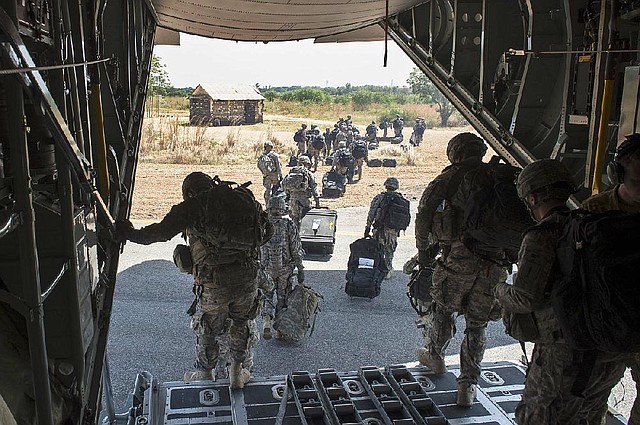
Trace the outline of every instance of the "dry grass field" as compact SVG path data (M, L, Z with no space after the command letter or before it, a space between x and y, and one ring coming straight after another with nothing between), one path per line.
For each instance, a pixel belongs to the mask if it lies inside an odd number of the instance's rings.
M280 156L285 172L289 156L296 150L292 138L294 130L303 122L316 124L321 128L332 126L334 122L283 116L265 116L265 123L253 125L230 127L192 127L185 125L189 117L176 115L150 118L146 118L143 127L143 138L133 200L132 218L139 220L155 220L162 217L172 205L181 201L181 184L184 177L192 171L201 171L240 183L252 181L251 188L259 200L263 202L263 191L261 174L256 166L256 159L260 155L264 141L271 140ZM447 141L460 131L473 131L468 128L429 129L425 133L423 143L416 149L404 142L407 149L384 142L380 144L380 149L371 151L368 158L397 158L397 168L364 168L362 180L348 186L345 195L338 199L321 199L322 204L331 208L358 206L368 206L373 196L383 189L382 183L389 176L396 176L401 182L400 191L417 201L428 182L448 164L445 153ZM322 175L331 168L322 164L314 175L321 189ZM412 129L409 124L404 130L404 140L408 142ZM369 122L355 122L362 132Z

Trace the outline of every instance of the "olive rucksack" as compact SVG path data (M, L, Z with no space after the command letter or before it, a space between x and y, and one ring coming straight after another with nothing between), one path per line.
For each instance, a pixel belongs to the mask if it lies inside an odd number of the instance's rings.
M280 332L285 339L289 339L295 341L299 341L306 337L310 337L314 329L316 316L320 309L320 300L324 299L321 295L309 287L302 284L298 284L293 289L287 298L287 305L282 309L278 311L273 323L273 327L276 331Z
M306 137L306 133L305 130L299 129L294 133L293 140L297 143L299 143L305 141Z
M338 156L338 163L340 166L347 167L353 165L353 161L354 159L351 153L348 152L343 150L336 153Z
M462 240L466 247L480 257L504 265L515 263L524 231L535 224L525 206L517 195L515 181L520 170L519 168L499 162L500 158L495 155L489 163L484 163L466 173L455 197L464 201L464 211Z
M561 327L564 338L572 348L580 350L598 350L617 353L640 352L640 310L637 305L640 298L640 286L638 282L640 271L640 215L615 211L593 214L580 209L567 213L556 248L556 261L557 273L551 287L551 302Z
M206 244L224 250L246 252L257 248L267 242L271 234L268 230L271 226L268 220L267 214L256 200L252 192L247 187L252 183L248 182L240 185L233 182L221 181L216 175L214 179L214 187L204 194L197 197L203 205L204 213L204 221L193 226L193 234Z

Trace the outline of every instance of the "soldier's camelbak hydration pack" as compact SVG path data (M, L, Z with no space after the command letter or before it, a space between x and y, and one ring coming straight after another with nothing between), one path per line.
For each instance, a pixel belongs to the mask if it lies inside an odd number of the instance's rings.
M460 187L465 190L466 202L464 207L463 232L462 239L465 246L480 257L490 260L502 265L515 263L523 236L524 231L535 224L531 218L524 204L519 198L516 191L515 180L521 169L499 162L500 158L495 155L489 163L483 164L465 174L464 179Z
M286 339L290 339L294 341L299 341L313 333L316 316L320 309L320 300L323 299L322 295L302 284L297 284L287 298L287 305L279 311L274 320L273 326L275 330L279 331Z
M560 324L564 338L571 347L581 350L598 350L617 353L640 352L640 309L637 304L640 299L640 287L638 283L640 272L640 215L615 211L593 214L580 210L569 212L562 229L556 251L558 277L553 283L551 291L551 301Z
M397 230L405 230L409 225L411 217L410 210L410 201L406 199L400 194L396 192L387 192L381 203L379 216L374 224L374 227L379 227L381 225L385 227Z
M270 225L267 214L256 200L252 192L247 188L250 182L239 185L233 182L222 181L216 176L214 180L214 187L206 193L204 200L204 222L194 227L194 235L207 244L223 250L248 251L255 249L267 242L268 238L267 230Z

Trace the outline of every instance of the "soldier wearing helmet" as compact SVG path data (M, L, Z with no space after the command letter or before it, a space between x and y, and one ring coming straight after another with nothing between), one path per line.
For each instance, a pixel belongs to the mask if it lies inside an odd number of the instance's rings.
M313 175L310 170L311 166L311 162L308 156L301 154L298 158L298 165L291 168L289 172L283 179L282 186L289 198L290 208L289 217L299 226L301 219L311 207L310 198L313 197L317 209L319 206L319 196L317 190L317 184Z
M297 226L292 219L286 216L286 203L283 196L273 196L267 204L267 211L269 215L269 220L274 228L274 234L267 244L261 246L261 261L265 271L274 283L276 299L275 310L273 303L274 290L267 292L262 310L263 326L263 338L272 339L272 321L282 308L287 305L287 298L292 289L294 269L297 269L297 282L301 284L304 282L304 270L302 258L304 254ZM276 338L287 337L276 332Z
M624 141L617 148L614 157L607 170L610 180L616 185L611 189L591 197L582 203L582 208L590 212L599 213L612 210L623 211L629 213L640 213L640 134L636 133L626 136ZM631 367L631 375L636 384L636 397L629 418L629 424L640 424L640 353L627 363L627 367ZM606 411L605 407L595 422L604 418Z
M516 186L518 195L525 203L538 224L525 233L519 253L517 274L512 285L502 282L496 285L494 292L504 311L505 325L511 335L521 341L534 342L533 360L529 366L522 398L516 409L516 423L523 425L550 423L564 424L577 423L575 418L581 418L580 423L600 424L607 405L608 393L622 376L625 368L624 363L619 361L620 355L592 351L588 354L592 361L587 362L586 352L572 349L563 338L560 324L551 304L550 290L558 272L555 266L557 262L555 249L568 211L566 202L575 189L572 173L560 162L553 159L542 159L526 166L518 177Z
M378 194L372 199L368 213L364 235L366 237L370 236L373 225L373 237L382 244L388 272L385 278L389 280L392 276L392 266L394 254L397 247L397 240L400 231L394 228L388 227L385 221L387 212L385 207L391 203L391 196L399 196L404 198L402 194L396 191L399 189L399 180L395 177L388 177L384 182L385 191Z
M394 131L395 137L401 137L402 135L402 131L404 126L404 122L402 118L397 114L393 121L391 123L392 127Z
M216 379L212 370L217 366L219 355L219 337L227 333L232 361L229 370L230 386L235 389L243 388L250 377L248 359L250 355L251 322L256 316L255 306L258 298L257 276L259 252L258 247L265 243L272 234L273 228L261 206L254 198L247 201L237 213L256 218L261 223L251 247L231 249L227 246L214 244L210 235L236 231L228 221L212 223L210 219L211 209L218 208L220 197L227 193L220 180L215 180L204 173L194 171L183 180L182 190L184 201L172 207L168 214L161 221L136 230L129 221L118 221L116 231L119 241L127 240L146 245L156 242L167 241L182 232L187 236L189 247L173 254L181 259L175 263L183 266L191 264L185 271L194 274L194 293L196 297L189 311L191 318L191 326L196 336L196 352L195 371L184 373L185 382ZM227 319L231 320L231 325L225 330ZM226 227L221 229L221 222Z
M453 336L455 313L464 315L466 326L460 357L461 372L458 378L458 390L457 405L462 406L472 406L475 396L477 382L481 371L480 366L486 343L485 330L489 320L496 320L498 306L491 294L494 286L506 278L505 270L492 262L478 257L462 243L462 229L466 198L469 194L456 195L465 174L481 165L483 156L487 149L483 140L473 133L460 133L450 140L447 147L447 156L451 163L425 189L419 203L415 228L420 267L434 267L432 295L434 300L434 308L420 318L420 322L432 324L425 327L423 333L425 345L417 350L418 360L438 374L445 373L444 351ZM453 203L457 198L460 203Z
M377 136L377 128L376 123L374 120L366 127L365 131L367 138L368 141L375 141L375 140Z
M296 144L297 148L297 155L305 154L307 152L309 137L308 139L307 125L303 123L300 128L294 134L293 139Z
M261 156L258 158L257 165L263 176L263 185L265 189L264 195L265 203L267 203L273 191L278 188L282 179L282 170L278 154L273 151L273 143L268 139L264 144L264 150Z
M348 144L346 140L342 140L338 142L338 149L334 152L333 157L332 169L342 175L346 182L352 183L355 170L355 161L353 156L348 147Z

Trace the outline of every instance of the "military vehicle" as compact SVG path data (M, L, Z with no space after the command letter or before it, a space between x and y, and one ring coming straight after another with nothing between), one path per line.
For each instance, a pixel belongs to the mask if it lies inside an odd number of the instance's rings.
M74 1L64 0L0 0L0 340L0 392L19 424L97 424L102 408L105 356L117 270L121 246L114 240L114 222L129 215L138 159L141 128L154 44L176 42L177 31L231 40L268 42L314 38L316 42L387 40L395 42L435 84L493 149L512 164L522 166L538 158L557 158L566 164L582 185L575 201L608 187L604 170L622 136L639 131L640 57L639 52L640 0L377 0L359 3L336 0L298 2L238 0L205 1L147 0ZM444 419L423 372L392 367L386 370L364 368L355 374L320 371L317 375L291 374L274 394L273 401L288 391L292 400L267 419L245 415L238 395L206 387L195 392L153 383L142 374L134 384L139 398L126 417L106 416L113 423L332 423L470 423L460 419ZM163 410L167 393L201 408L172 414ZM229 406L219 418L214 407L223 401ZM498 402L486 402L485 407L499 413ZM255 380L271 392L273 382ZM498 424L511 421L503 409ZM362 411L379 412L375 418L363 416ZM243 395L246 406L252 405L248 394ZM431 409L427 420L423 409Z

